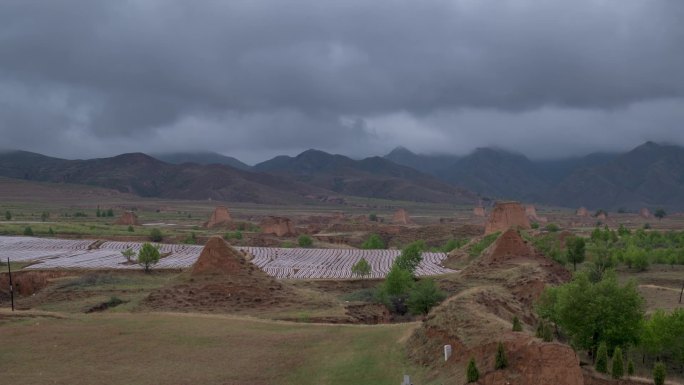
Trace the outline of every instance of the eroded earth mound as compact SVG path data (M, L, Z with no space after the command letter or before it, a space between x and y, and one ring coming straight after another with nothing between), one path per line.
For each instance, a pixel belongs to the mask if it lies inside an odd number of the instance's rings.
M289 218L272 216L264 219L260 222L260 226L262 233L267 234L271 234L275 235L279 237L288 236L292 236L296 235L296 231L292 222Z
M232 220L232 219L228 210L225 206L217 206L213 212L211 216L207 222L205 222L204 227L209 228L217 227L223 225L229 224Z
M497 202L489 217L488 221L485 228L485 234L489 234L501 231L505 231L511 228L531 229L531 226L524 207L519 202Z
M170 285L150 294L144 302L147 307L158 310L214 312L238 312L242 310L252 310L262 308L286 306L297 300L293 289L274 279L249 262L241 252L235 249L217 235L209 239L189 275L179 278Z
M453 354L441 371L446 371L453 380L446 383L465 384L465 368L470 357L474 357L481 372L480 384L515 384L524 385L541 384L580 385L584 383L578 359L570 347L557 343L545 343L533 336L537 319L532 306L547 285L568 281L572 275L565 268L534 250L516 231L511 229L503 233L491 247L463 270L450 290L456 293L442 304L431 311L422 326L416 330L407 344L410 358L420 364L435 367L444 365L443 345L452 344ZM504 342L509 360L509 367L505 370L494 370L497 342ZM518 316L524 326L524 332L511 332L513 316Z
M140 225L140 223L137 216L134 212L130 211L126 211L124 212L123 212L120 218L116 220L114 224L119 225L124 225L135 226Z

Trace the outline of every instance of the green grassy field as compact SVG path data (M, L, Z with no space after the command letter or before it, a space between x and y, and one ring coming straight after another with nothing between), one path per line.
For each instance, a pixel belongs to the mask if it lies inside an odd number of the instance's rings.
M417 324L371 326L357 326L298 324L225 316L155 313L132 313L85 315L54 313L29 313L11 316L4 309L0 314L0 371L3 375L3 383L40 384L206 384L295 384L299 385L310 384L398 384L405 372L424 385L424 370L408 364L404 357L402 342Z

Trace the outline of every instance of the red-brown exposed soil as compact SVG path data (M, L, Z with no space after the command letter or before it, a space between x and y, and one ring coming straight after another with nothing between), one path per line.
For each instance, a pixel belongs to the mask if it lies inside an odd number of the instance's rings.
M576 211L576 215L580 217L589 217L590 215L588 211L585 207L581 207Z
M489 234L501 231L505 231L511 228L531 229L530 223L523 207L519 202L497 202L490 216L485 228L485 234Z
M473 208L473 215L477 217L486 217L486 212L484 207L482 206L477 206Z
M204 227L208 228L212 228L217 227L228 224L232 221L232 219L228 210L225 206L217 206L212 213L212 214L208 221L204 223Z
M12 273L12 277L15 295L26 296L32 295L38 292L47 286L50 282L56 278L63 277L69 275L67 272L59 271L19 271ZM0 276L0 299L4 300L9 298L9 275L3 272Z
M290 236L296 235L296 231L292 222L289 218L272 216L266 218L261 221L259 226L261 227L262 233L275 235L279 237Z
M408 225L412 223L412 222L406 210L402 208L401 208L397 210L393 216L392 222L396 224L404 225Z
M122 213L121 217L114 222L114 224L119 225L123 225L136 226L140 225L140 223L137 216L134 212L130 211L126 211Z

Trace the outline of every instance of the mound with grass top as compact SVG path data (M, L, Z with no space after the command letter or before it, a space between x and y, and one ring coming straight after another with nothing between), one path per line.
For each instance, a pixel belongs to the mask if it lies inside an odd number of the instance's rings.
M479 384L502 384L508 382L518 384L533 384L546 383L574 385L583 383L582 374L577 356L569 346L551 342L545 342L533 336L533 328L538 322L532 306L547 285L556 284L570 280L571 274L565 268L539 253L521 237L517 231L511 229L505 232L478 257L469 264L457 278L459 290L445 302L431 311L421 327L414 332L407 344L408 355L414 362L431 367L442 372L446 371L455 378L465 379L468 360L473 356L481 374ZM508 367L496 370L495 359L499 341L503 343L508 360ZM442 347L447 344L452 345L453 355L443 367ZM515 316L522 322L523 332L512 332L512 323Z

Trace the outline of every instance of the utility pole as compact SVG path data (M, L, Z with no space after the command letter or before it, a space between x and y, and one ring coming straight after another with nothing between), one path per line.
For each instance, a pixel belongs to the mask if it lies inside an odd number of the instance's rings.
M684 293L684 280L682 283L682 288L680 292L679 302L681 305L682 301L682 296Z
M8 265L9 281L9 287L11 299L11 306L13 312L15 310L14 303L14 296L11 271L10 260L8 256L7 261Z

